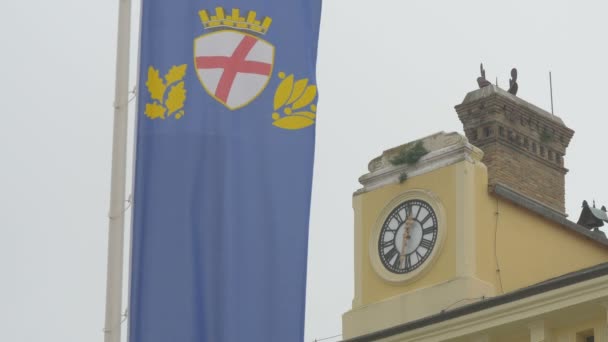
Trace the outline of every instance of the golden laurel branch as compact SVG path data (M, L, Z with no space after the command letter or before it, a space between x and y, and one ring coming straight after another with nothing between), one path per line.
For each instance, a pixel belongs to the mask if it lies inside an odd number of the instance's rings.
M152 100L152 103L146 103L144 114L149 118L153 120L159 118L164 120L167 117L174 116L178 121L185 114L183 109L186 98L186 93L185 84L183 80L186 74L187 64L176 66L172 66L164 77L164 79L160 77L160 71L151 66L148 68L148 78L146 82L146 86Z
M302 79L296 81L293 74L286 76L285 72L281 72L277 75L282 80L276 91L274 99L274 112L272 115L274 125L280 128L291 130L303 129L314 124L315 122L317 107L313 102L317 95L317 89L316 85L308 85L309 79ZM279 114L281 111L284 115Z

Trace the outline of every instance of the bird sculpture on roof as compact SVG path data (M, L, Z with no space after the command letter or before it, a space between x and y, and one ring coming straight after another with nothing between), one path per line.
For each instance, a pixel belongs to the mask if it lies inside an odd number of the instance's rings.
M518 90L517 77L517 70L516 68L512 68L511 73L511 79L509 80L509 84L510 86L508 92L514 95L516 95Z
M604 225L604 222L608 223L608 214L604 205L601 209L596 209L594 200L593 207L589 206L588 201L583 201L582 210L577 224L581 225L589 229L596 229Z
M480 67L481 76L477 78L477 83L478 81L479 88L483 88L488 86L492 83L488 81L485 76L485 70L483 66L483 62L482 64L481 62Z

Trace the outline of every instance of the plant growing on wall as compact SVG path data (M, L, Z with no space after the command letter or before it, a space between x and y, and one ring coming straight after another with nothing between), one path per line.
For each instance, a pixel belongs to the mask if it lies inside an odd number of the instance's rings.
M391 164L396 166L405 164L412 165L418 162L418 160L429 152L423 145L422 141L419 141L414 144L408 144L401 148L398 154L390 160Z

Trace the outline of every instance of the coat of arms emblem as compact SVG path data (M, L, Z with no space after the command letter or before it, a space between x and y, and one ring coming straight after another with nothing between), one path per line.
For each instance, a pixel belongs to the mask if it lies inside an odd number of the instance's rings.
M194 63L190 70L194 70L202 86L208 95L229 109L233 111L247 106L264 92L272 77L275 65L275 46L261 38L269 30L272 20L269 16L258 21L256 11L248 11L246 17L242 17L240 9L234 7L229 14L221 7L217 7L211 16L206 9L198 12L201 22L208 32L193 39ZM298 130L314 125L316 120L316 108L317 86L308 78L279 70L276 75L280 81L268 110L273 125L281 129ZM185 78L188 68L188 64L172 65L163 76L160 69L150 64L146 84L149 94L149 101L146 105L144 113L150 120L173 118L179 121L186 113L186 99L188 92Z
M248 12L247 18L241 17L239 9L232 9L231 15L225 15L223 8L217 7L215 15L209 16L206 10L199 11L199 15L205 29L217 29L198 37L194 41L194 63L199 80L208 94L231 110L235 110L247 106L264 91L271 77L274 61L275 49L273 45L259 37L267 32L272 20L267 17L261 21L257 20L257 14L253 11Z

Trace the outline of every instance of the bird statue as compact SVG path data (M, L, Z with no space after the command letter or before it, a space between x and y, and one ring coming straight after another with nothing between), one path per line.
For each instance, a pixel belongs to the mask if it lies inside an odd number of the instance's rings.
M477 78L477 82L479 86L479 88L487 87L487 86L491 85L491 81L490 83L485 77L485 68L484 70L483 65L481 62L480 67L481 76Z
M511 71L511 78L509 81L510 86L508 92L514 95L516 95L518 90L517 77L517 69L515 68L514 67Z

